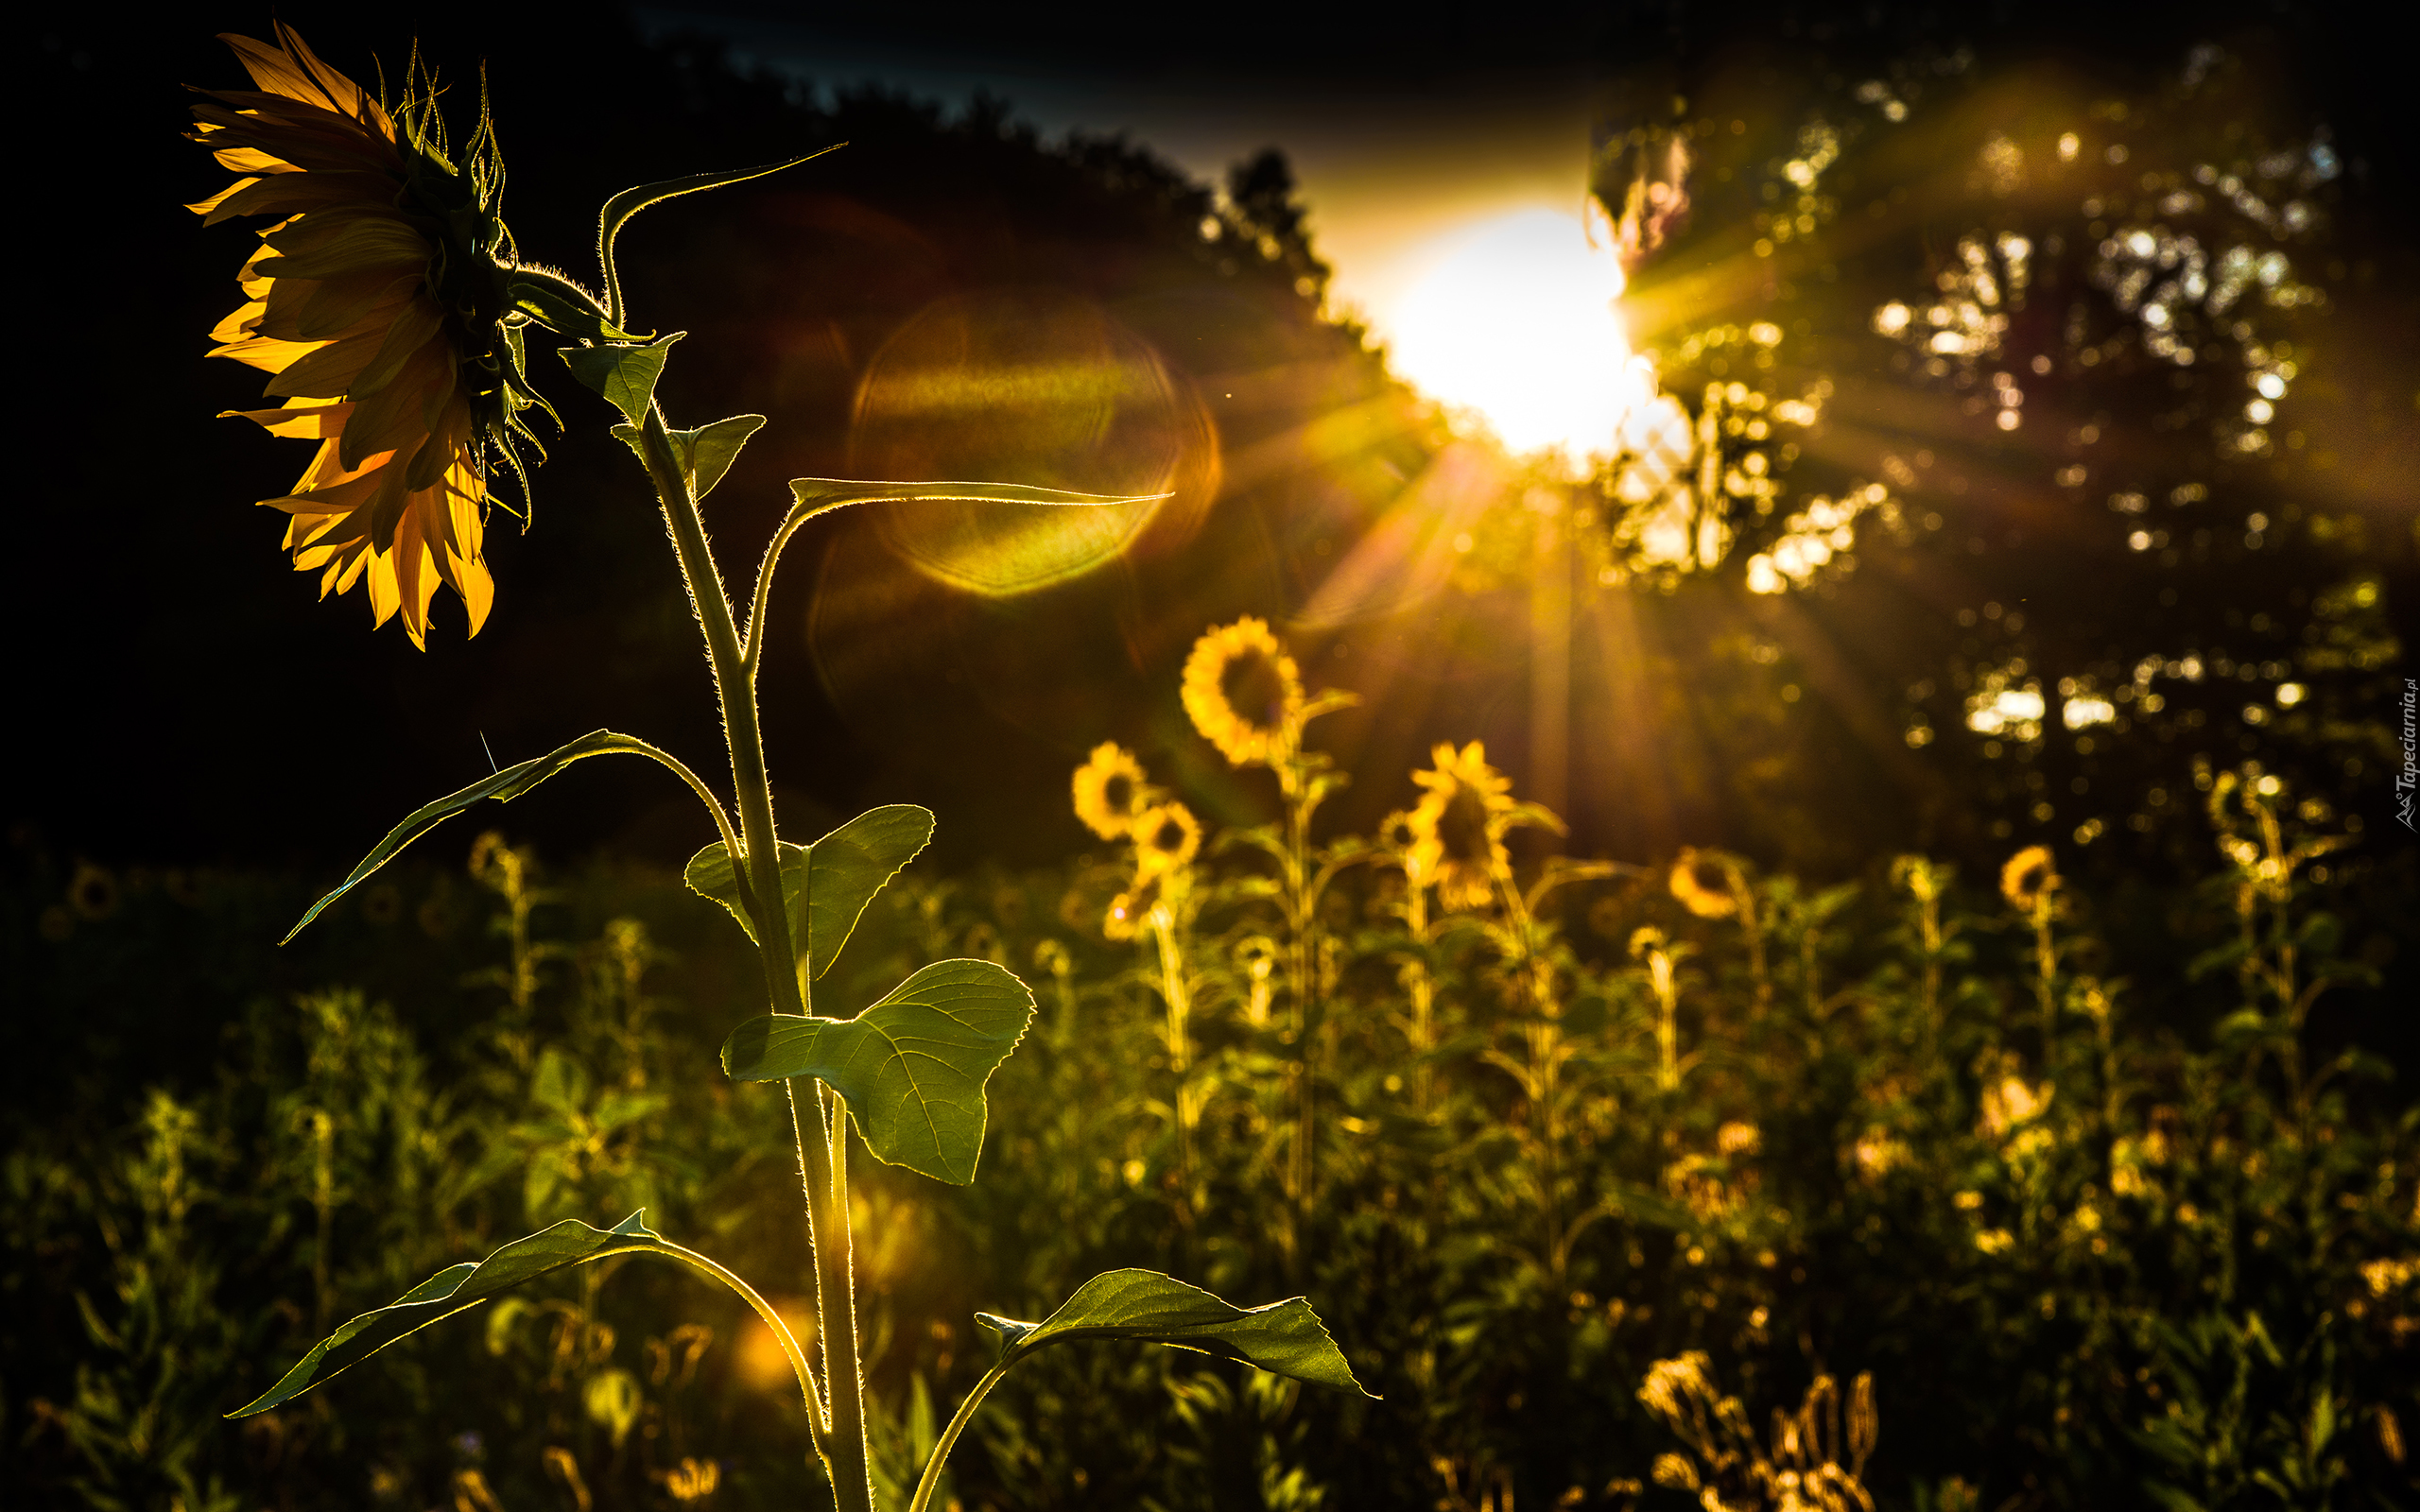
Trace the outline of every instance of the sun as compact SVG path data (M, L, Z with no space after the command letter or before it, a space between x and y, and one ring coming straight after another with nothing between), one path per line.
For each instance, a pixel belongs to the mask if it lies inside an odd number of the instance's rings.
M1381 318L1396 372L1436 400L1478 415L1515 452L1554 451L1574 461L1609 451L1630 384L1628 342L1614 302L1623 289L1623 273L1610 248L1594 246L1578 215L1533 206L1460 228L1437 238L1426 249L1428 268Z

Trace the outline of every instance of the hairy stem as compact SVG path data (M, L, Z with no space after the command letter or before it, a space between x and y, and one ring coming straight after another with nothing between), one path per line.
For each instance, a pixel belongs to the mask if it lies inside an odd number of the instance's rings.
M722 579L715 563L694 496L673 453L660 409L650 407L644 431L645 455L700 627L722 713L745 856L735 856L735 868L750 879L765 977L773 1012L806 1015L808 972L799 971L779 870L779 848L751 668L744 656ZM802 1115L794 1082L785 1082L804 1187L818 1284L818 1334L824 1351L824 1392L831 1422L816 1424L818 1444L832 1480L838 1512L873 1512L852 1281L848 1208L834 1157L845 1135L819 1098L812 1125Z

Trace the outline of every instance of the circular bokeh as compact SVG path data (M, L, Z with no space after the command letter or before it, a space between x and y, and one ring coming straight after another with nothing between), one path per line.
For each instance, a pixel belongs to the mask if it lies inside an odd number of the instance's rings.
M1086 573L1129 549L1168 503L1196 509L1217 472L1217 442L1200 401L1144 339L1086 300L1055 291L1013 290L953 295L925 307L880 348L860 382L851 433L852 470L862 477L990 480L1114 494L1177 493L1173 501L1080 508L955 503L884 505L875 525L886 547L922 574L954 588L993 597L1027 593Z

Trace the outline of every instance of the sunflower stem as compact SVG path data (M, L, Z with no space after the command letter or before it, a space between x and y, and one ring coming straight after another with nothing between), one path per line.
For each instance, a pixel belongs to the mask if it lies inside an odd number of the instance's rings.
M675 457L660 409L651 405L644 430L645 459L662 505L678 560L700 628L723 718L745 853L733 860L751 880L763 966L773 1012L807 1015L809 972L798 970L780 875L778 840L751 668L743 653L724 584L713 558L694 496ZM831 1421L812 1425L839 1512L873 1512L866 1438L851 1258L852 1239L845 1187L846 1109L819 1087L812 1129L802 1111L794 1081L784 1081L805 1195L818 1293L818 1336L823 1347L823 1397Z

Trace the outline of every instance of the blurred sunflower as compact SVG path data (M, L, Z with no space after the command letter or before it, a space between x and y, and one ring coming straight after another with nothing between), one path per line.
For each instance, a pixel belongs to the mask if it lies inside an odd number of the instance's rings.
M497 208L504 174L485 109L459 167L448 155L431 88L423 76L392 113L278 23L275 45L224 34L258 90L205 92L191 135L244 179L191 207L211 224L243 215L278 216L238 275L245 301L213 330L214 356L231 357L273 374L265 394L285 402L277 409L234 412L281 436L320 441L319 453L287 496L260 501L291 516L284 542L298 571L320 571L321 597L364 583L378 625L400 612L413 644L424 646L430 603L441 581L461 595L475 635L492 607L493 583L481 553L489 448L520 472L510 437L536 442L516 415L539 398L526 386L520 331L506 288L516 259Z
M1202 832L1200 822L1184 804L1172 800L1152 806L1133 818L1132 833L1135 843L1139 877L1145 884L1191 863L1199 851Z
M117 910L121 896L118 881L112 872L90 862L80 862L67 888L66 896L69 906L84 919L96 921L108 918Z
M1094 748L1087 762L1073 773L1073 808L1079 819L1102 839L1115 839L1132 832L1138 812L1146 805L1150 793L1144 772L1134 755L1114 742L1105 742Z
M1738 910L1729 872L1718 857L1685 847L1676 859L1669 878L1669 890L1694 916L1709 919L1729 918Z
M2055 871L2052 852L2045 846L2033 846L2021 850L2011 857L2001 869L2000 885L2002 894L2012 906L2028 915L2034 913L2060 885L2061 880Z
M1413 773L1414 781L1427 791L1410 815L1411 860L1422 877L1435 880L1441 904L1449 911L1482 907L1490 899L1496 881L1510 876L1510 857L1501 836L1519 816L1510 797L1511 782L1485 763L1482 742L1473 741L1458 753L1450 742L1433 747L1433 769Z
M1296 664L1261 618L1247 616L1229 626L1215 627L1197 640L1183 672L1182 701L1196 729L1235 765L1270 765L1288 754L1304 718L1305 703L1302 681Z
M1120 892L1112 902L1104 916L1102 927L1105 937L1113 941L1130 941L1137 936L1139 921L1145 911L1132 892Z

